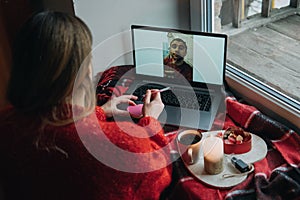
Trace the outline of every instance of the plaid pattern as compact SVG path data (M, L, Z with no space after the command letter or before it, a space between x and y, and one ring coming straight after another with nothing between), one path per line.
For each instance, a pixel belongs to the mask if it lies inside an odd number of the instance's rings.
M261 137L266 141L268 148L267 156L262 160L254 163L255 169L254 173L248 175L247 179L238 185L231 188L220 189L205 185L188 173L181 159L174 160L173 167L173 178L172 183L166 191L163 198L168 199L228 199L226 200L244 199L300 199L300 135L263 114L253 107L236 101L234 98L229 97L226 99L227 109L227 114L224 129L231 127L240 127ZM175 147L171 152L173 157L178 158L178 153ZM176 131L168 134L170 138L176 136Z
M262 113L254 107L238 101L230 94L226 99L226 105L227 111L225 123L223 129L231 127L240 127L247 131L257 135L264 139L268 147L268 152L266 157L258 162L254 163L255 168L254 173L249 174L246 180L239 184L231 188L222 189L216 188L206 185L188 173L181 159L174 159L179 157L175 144L171 150L171 156L174 160L173 164L172 184L161 194L161 199L225 199L229 200L240 199L300 199L300 138L299 134ZM116 84L121 77L124 81L123 74L132 68L132 66L117 66L98 74L101 78L98 83L97 88L97 92L98 104L101 105L109 99L113 95L119 96L127 89L126 84ZM172 140L178 134L176 130L166 128L166 135ZM128 76L124 79L132 82L132 77Z

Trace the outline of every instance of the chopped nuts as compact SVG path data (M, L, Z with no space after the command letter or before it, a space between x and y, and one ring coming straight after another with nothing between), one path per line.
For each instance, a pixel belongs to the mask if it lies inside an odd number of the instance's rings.
M236 141L243 141L243 137L240 135L239 135L236 137Z
M250 133L242 130L243 129L234 129L228 128L224 133L223 138L225 142L225 143L230 144L240 144L248 140L249 137L251 137Z

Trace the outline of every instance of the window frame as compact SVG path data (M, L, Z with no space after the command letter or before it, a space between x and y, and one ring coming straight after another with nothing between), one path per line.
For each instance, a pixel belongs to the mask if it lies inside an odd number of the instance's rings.
M280 92L256 79L252 76L228 64L226 66L225 79L228 85L235 95L241 97L248 103L254 106L259 109L263 113L287 126L295 131L299 133L300 131L300 102Z
M196 31L209 32L213 32L214 30L214 0L206 1L208 0L190 0L190 16L191 30Z

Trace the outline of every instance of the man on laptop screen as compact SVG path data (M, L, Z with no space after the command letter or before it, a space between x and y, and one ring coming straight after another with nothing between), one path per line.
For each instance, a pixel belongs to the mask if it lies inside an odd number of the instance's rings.
M170 43L168 55L164 58L164 66L169 66L164 68L164 76L168 78L175 78L175 70L184 76L187 80L191 81L192 79L192 66L185 61L184 58L187 54L187 50L188 48L186 42L180 38L174 38Z
M142 97L146 89L161 89L169 86L171 89L161 94L166 111L160 118L162 123L185 127L196 128L206 130L210 130L218 110L221 103L224 103L224 92L223 88L226 58L227 35L221 34L197 32L162 28L132 25L133 56L136 78L134 82L127 91L130 93Z

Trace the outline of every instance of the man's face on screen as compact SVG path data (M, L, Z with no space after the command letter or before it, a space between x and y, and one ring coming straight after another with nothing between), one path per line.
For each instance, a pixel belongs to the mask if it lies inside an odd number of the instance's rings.
M178 61L183 60L183 59L186 55L187 51L185 44L182 42L174 40L170 45L170 54L172 58Z

